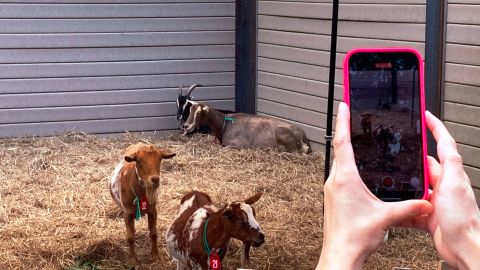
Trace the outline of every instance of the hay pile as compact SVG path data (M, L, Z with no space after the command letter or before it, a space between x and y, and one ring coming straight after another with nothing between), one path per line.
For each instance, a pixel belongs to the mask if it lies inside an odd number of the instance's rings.
M322 159L320 154L308 155L277 153L272 151L234 150L224 149L213 143L213 137L198 135L190 139L175 137L164 139L128 135L121 137L102 137L80 134L71 134L57 137L0 140L0 157L2 161L0 172L0 269L131 269L126 258L127 251L124 222L111 198L106 184L124 148L143 139L159 145L177 153L177 157L162 162L162 182L158 206L159 216L158 225L161 262L153 263L149 257L150 248L146 218L136 223L137 256L143 263L138 269L176 269L165 250L164 233L178 207L179 201L183 194L193 188L208 192L217 204L243 199L257 191L264 191L264 195L256 205L258 219L267 237L266 242L262 247L252 249L252 263L256 269L314 269L319 256L322 234L321 221ZM390 269L394 266L408 266L414 269L434 269L438 258L429 239L423 234L405 230L395 230L391 241L369 260L367 269ZM239 268L241 244L234 240L224 263L225 270Z

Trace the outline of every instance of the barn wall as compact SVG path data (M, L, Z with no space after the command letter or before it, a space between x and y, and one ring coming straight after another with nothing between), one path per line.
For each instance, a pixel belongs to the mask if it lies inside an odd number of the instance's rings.
M258 6L258 62L257 113L285 119L303 128L315 149L323 151L326 122L329 56L331 23L330 24L332 0L278 1L270 1L260 0ZM340 3L338 34L338 47L335 98L336 102L342 99L342 63L345 53L351 49L359 47L372 47L405 46L417 48L423 55L425 36L425 8L426 0L397 0L391 1L369 0L345 0Z
M444 111L444 122L457 141L459 150L462 156L466 171L472 181L472 185L477 188L477 198L480 198L480 83L480 3L476 0L449 0L447 16L445 80Z
M17 0L0 4L0 133L0 137L44 135L77 130L94 133L114 133L127 131L151 131L176 129L179 125L174 116L176 109L175 101L180 83L186 86L198 82L206 86L194 92L196 99L204 100L216 107L230 109L234 108L235 28L235 2L231 0L84 0L79 4L65 0Z

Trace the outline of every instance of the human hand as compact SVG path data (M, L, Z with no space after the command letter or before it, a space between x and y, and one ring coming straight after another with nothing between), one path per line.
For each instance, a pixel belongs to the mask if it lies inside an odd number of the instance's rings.
M425 229L432 235L436 249L449 265L458 269L479 269L480 265L480 212L476 202L469 178L464 172L462 159L457 150L456 143L441 121L430 113L426 111L426 122L437 143L437 151L440 162L439 164L433 157L428 157L428 161L430 176L430 183L433 187L431 202L435 211L425 219L417 219L416 227Z
M373 195L364 184L357 170L350 138L350 113L347 105L341 101L336 120L336 130L335 137L333 142L335 157L332 167L332 171L324 186L324 236L321 256L316 269L360 269L367 257L382 244L385 234L390 226L400 224L412 224L412 220L432 212L432 205L426 200L410 200L398 202L383 202Z

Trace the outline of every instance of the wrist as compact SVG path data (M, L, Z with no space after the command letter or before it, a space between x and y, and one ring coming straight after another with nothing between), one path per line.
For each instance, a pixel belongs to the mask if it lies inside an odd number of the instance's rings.
M477 255L480 254L480 214L477 219L475 219L471 226L465 231L465 235L463 243L463 249L457 254L457 258L459 262L458 269L476 269L480 263L480 256Z
M320 270L351 269L353 270L357 269L361 269L364 263L368 256L361 248L354 248L350 243L346 243L342 245L330 245L326 244L323 246L318 265L317 264L316 270Z

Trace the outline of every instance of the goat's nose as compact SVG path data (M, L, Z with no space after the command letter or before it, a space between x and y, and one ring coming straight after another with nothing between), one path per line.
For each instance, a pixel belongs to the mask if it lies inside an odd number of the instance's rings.
M152 178L152 182L157 185L159 184L159 179L160 181L159 176L153 176Z
M265 240L265 235L264 234L260 232L259 234L259 238L263 241Z

